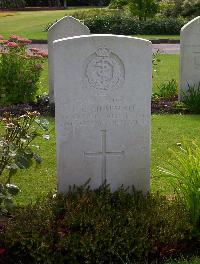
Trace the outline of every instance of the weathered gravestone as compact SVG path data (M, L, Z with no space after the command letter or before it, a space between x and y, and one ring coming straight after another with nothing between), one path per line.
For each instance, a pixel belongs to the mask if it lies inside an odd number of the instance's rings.
M150 176L150 116L151 110L150 106L152 70L152 55L151 42L144 40L130 37L109 35L90 35L59 40L54 42L55 83L55 102L56 114L57 148L58 189L61 193L67 191L70 185L82 185L90 178L90 186L94 189L106 181L113 190L122 185L127 186L134 186L145 193L149 190Z
M180 87L179 98L182 100L184 96L183 95L184 92L188 90L188 85L192 86L194 85L198 85L200 82L200 16L187 23L181 30L181 42L180 53L181 57L180 82Z
M49 99L51 104L55 103L54 102L54 75L53 52L53 41L64 38L82 35L86 35L90 34L90 32L88 28L84 25L74 18L69 16L66 16L61 19L55 23L49 28L48 33L48 52L49 72Z

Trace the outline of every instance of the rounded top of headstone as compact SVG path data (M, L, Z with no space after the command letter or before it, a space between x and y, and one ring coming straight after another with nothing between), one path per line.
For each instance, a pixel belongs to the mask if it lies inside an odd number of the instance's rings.
M152 44L152 42L148 40L140 38L127 36L123 35L104 34L103 34L93 34L89 35L84 35L71 37L59 39L54 41L53 42L54 45L61 45L67 41L69 42L70 40L72 41L76 39L77 40L81 40L79 41L86 39L110 39L113 41L122 39L126 40L130 40L131 41L136 45L140 46L139 45L151 46Z
M181 32L182 32L186 30L190 30L194 25L199 24L199 28L200 26L200 16L197 17L190 21L181 28Z
M59 26L63 24L64 25L70 27L68 28L75 26L73 27L78 26L80 28L82 27L86 32L87 33L89 34L90 32L89 28L82 23L77 19L71 16L66 16L62 18L55 22L48 30L48 32L53 31L59 27Z

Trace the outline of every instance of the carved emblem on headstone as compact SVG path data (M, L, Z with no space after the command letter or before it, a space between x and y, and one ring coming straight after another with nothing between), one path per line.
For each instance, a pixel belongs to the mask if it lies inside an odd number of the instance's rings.
M104 91L109 90L116 89L122 87L125 77L125 72L124 65L120 58L115 54L108 49L104 47L102 48L98 48L96 52L92 54L88 57L86 65L84 69L84 75L85 81L84 79L85 87L87 88L91 88Z

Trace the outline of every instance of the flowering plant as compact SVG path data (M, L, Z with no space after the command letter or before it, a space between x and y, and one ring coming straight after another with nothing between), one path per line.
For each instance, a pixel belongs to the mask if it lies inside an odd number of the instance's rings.
M32 166L34 159L38 163L42 163L42 159L38 153L38 146L32 144L35 139L40 135L38 128L38 126L46 133L42 135L44 139L49 139L49 135L46 134L48 127L48 121L39 119L39 112L27 112L23 115L19 116L14 116L9 113L5 113L2 119L4 130L3 135L0 135L0 216L7 213L13 206L13 196L17 195L20 191L19 187L11 183L12 178L16 173L18 169L26 169Z
M10 104L34 102L39 88L39 80L42 70L42 65L45 61L47 54L37 49L28 48L28 46L31 42L30 40L13 35L9 40L5 40L0 34L0 104Z

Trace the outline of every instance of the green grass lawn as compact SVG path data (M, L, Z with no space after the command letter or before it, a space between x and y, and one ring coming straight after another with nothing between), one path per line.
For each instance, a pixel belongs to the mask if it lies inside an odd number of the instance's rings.
M158 55L158 57L160 60L157 65L154 66L153 79L153 93L158 92L159 88L160 85L164 82L174 79L178 82L177 83L179 82L179 55L177 54L160 54L162 55Z
M67 10L51 11L39 11L17 12L12 16L0 17L0 26L1 24L0 34L1 34L7 38L11 35L15 34L24 37L31 39L47 39L47 32L43 32L43 30L47 24L54 22L57 19L59 19L66 15L70 15L75 11L78 9L71 8Z
M150 40L163 39L167 39L180 40L180 35L132 35L140 38L142 38Z
M0 34L4 35L7 39L11 35L15 34L26 38L39 40L41 39L43 40L47 39L47 32L42 32L46 25L53 22L57 19L59 19L66 15L72 15L75 10L76 12L79 8L70 8L66 10L52 11L32 11L14 12L10 12L5 16L0 11L0 26L1 24ZM137 37L148 39L180 39L179 35L137 35ZM80 8L83 10L87 10L92 8Z

